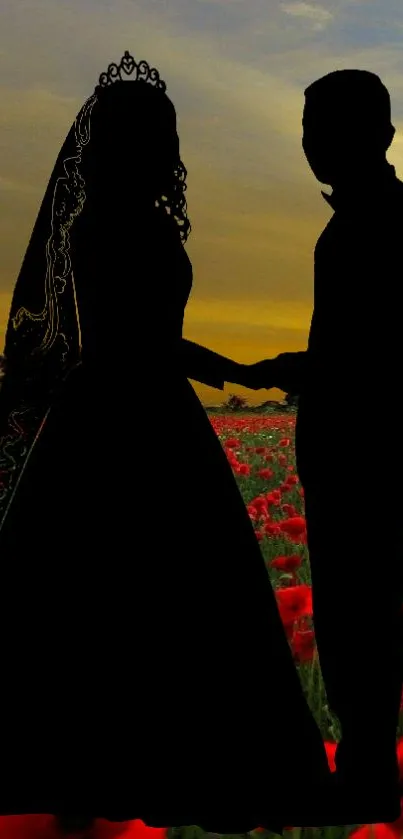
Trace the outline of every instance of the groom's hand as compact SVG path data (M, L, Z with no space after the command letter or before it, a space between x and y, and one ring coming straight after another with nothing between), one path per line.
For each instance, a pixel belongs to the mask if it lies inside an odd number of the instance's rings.
M277 364L276 359L268 359L252 364L244 365L243 384L247 388L255 390L262 389L270 389L277 386L275 382Z

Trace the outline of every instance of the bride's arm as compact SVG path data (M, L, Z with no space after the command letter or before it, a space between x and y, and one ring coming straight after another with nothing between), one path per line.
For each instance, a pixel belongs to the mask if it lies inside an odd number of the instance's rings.
M223 390L225 382L244 385L246 373L246 365L241 364L234 361L194 342L182 338L178 348L178 356L180 369L186 377L218 389Z

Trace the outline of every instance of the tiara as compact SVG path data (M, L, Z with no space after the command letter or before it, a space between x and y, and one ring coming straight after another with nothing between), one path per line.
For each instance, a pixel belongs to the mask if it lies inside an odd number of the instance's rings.
M150 67L146 60L142 60L137 63L132 55L126 50L119 64L113 63L109 64L107 72L102 73L99 77L99 83L95 89L95 92L102 88L109 86L118 80L123 81L122 74L122 69L126 75L131 75L135 71L134 80L146 82L152 84L163 92L166 92L166 83L161 79L158 70Z

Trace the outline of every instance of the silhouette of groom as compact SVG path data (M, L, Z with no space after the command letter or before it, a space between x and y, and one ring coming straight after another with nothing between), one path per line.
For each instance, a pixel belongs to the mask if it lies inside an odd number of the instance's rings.
M403 443L396 402L392 402L401 381L403 353L401 302L403 285L403 184L385 157L396 130L391 123L390 96L378 76L367 71L341 70L322 77L306 88L303 118L303 149L316 179L333 187L332 196L321 193L335 212L316 243L314 266L314 307L307 352L281 354L277 358L254 365L255 387L275 387L299 395L296 440L297 469L304 489L316 639L329 705L340 721L343 736L336 750L337 783L350 801L354 823L391 821L400 815L396 739L402 685Z

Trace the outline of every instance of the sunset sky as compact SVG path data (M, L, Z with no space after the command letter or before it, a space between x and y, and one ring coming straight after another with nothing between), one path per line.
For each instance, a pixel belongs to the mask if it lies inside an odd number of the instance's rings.
M181 156L188 170L188 212L193 228L186 247L193 264L194 286L185 314L184 336L240 361L253 362L286 351L305 349L313 307L313 246L332 213L320 190L332 191L315 181L301 148L301 121L305 87L313 80L335 69L356 68L377 72L390 91L396 135L387 157L403 180L403 0L324 0L320 3L291 0L63 0L20 0L1 9L0 58L0 347L3 343L12 291L57 154L76 115L111 61L119 62L126 48L137 61L143 58L158 69L177 111ZM283 396L279 390L252 392L228 384L224 392L194 384L204 404L217 404L233 392L245 394L251 403Z

